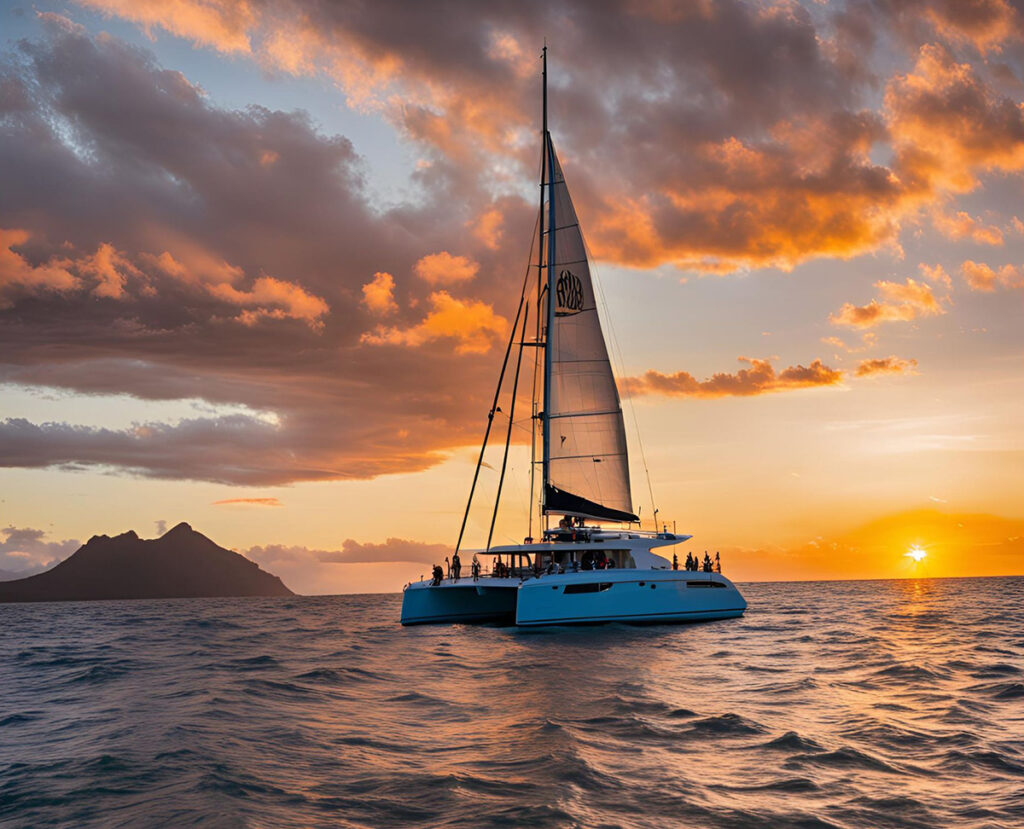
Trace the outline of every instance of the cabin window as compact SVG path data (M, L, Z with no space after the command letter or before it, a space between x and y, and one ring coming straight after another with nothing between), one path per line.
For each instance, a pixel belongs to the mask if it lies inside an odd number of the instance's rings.
M719 582L709 581L688 581L686 584L688 588L726 588L725 584Z
M582 584L569 584L564 587L564 594L572 594L593 593L605 591L611 588L612 583L584 583Z

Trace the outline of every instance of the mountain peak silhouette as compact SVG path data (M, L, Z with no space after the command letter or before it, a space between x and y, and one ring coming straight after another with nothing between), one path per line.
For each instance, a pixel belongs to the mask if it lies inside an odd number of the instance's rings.
M157 539L142 539L132 530L114 536L96 535L69 557L48 571L26 578L0 583L0 602L135 599L248 596L285 596L294 595L280 580L240 554L224 549L182 521Z

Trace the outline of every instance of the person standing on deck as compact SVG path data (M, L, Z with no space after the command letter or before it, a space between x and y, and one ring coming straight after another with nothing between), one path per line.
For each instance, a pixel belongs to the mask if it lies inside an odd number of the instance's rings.
M452 558L451 567L453 579L457 582L459 579L461 571L461 561L457 552L455 552Z

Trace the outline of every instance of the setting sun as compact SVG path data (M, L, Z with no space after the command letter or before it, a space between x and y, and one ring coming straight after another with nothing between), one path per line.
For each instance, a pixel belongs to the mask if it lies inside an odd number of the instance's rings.
M919 562L926 557L927 553L925 550L918 545L913 545L905 555L906 556L912 558L915 562Z

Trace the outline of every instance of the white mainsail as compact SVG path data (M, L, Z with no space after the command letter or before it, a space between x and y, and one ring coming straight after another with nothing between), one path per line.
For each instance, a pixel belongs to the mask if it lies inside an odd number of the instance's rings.
M547 476L544 498L545 513L580 515L600 520L637 521L632 509L626 439L621 405L601 327L582 233L559 163L548 135L549 199L543 220L543 274L549 275L555 302L553 322L546 338L549 398L545 401L547 428ZM554 203L553 224L548 215L550 202ZM553 269L549 268L548 256L553 247Z

